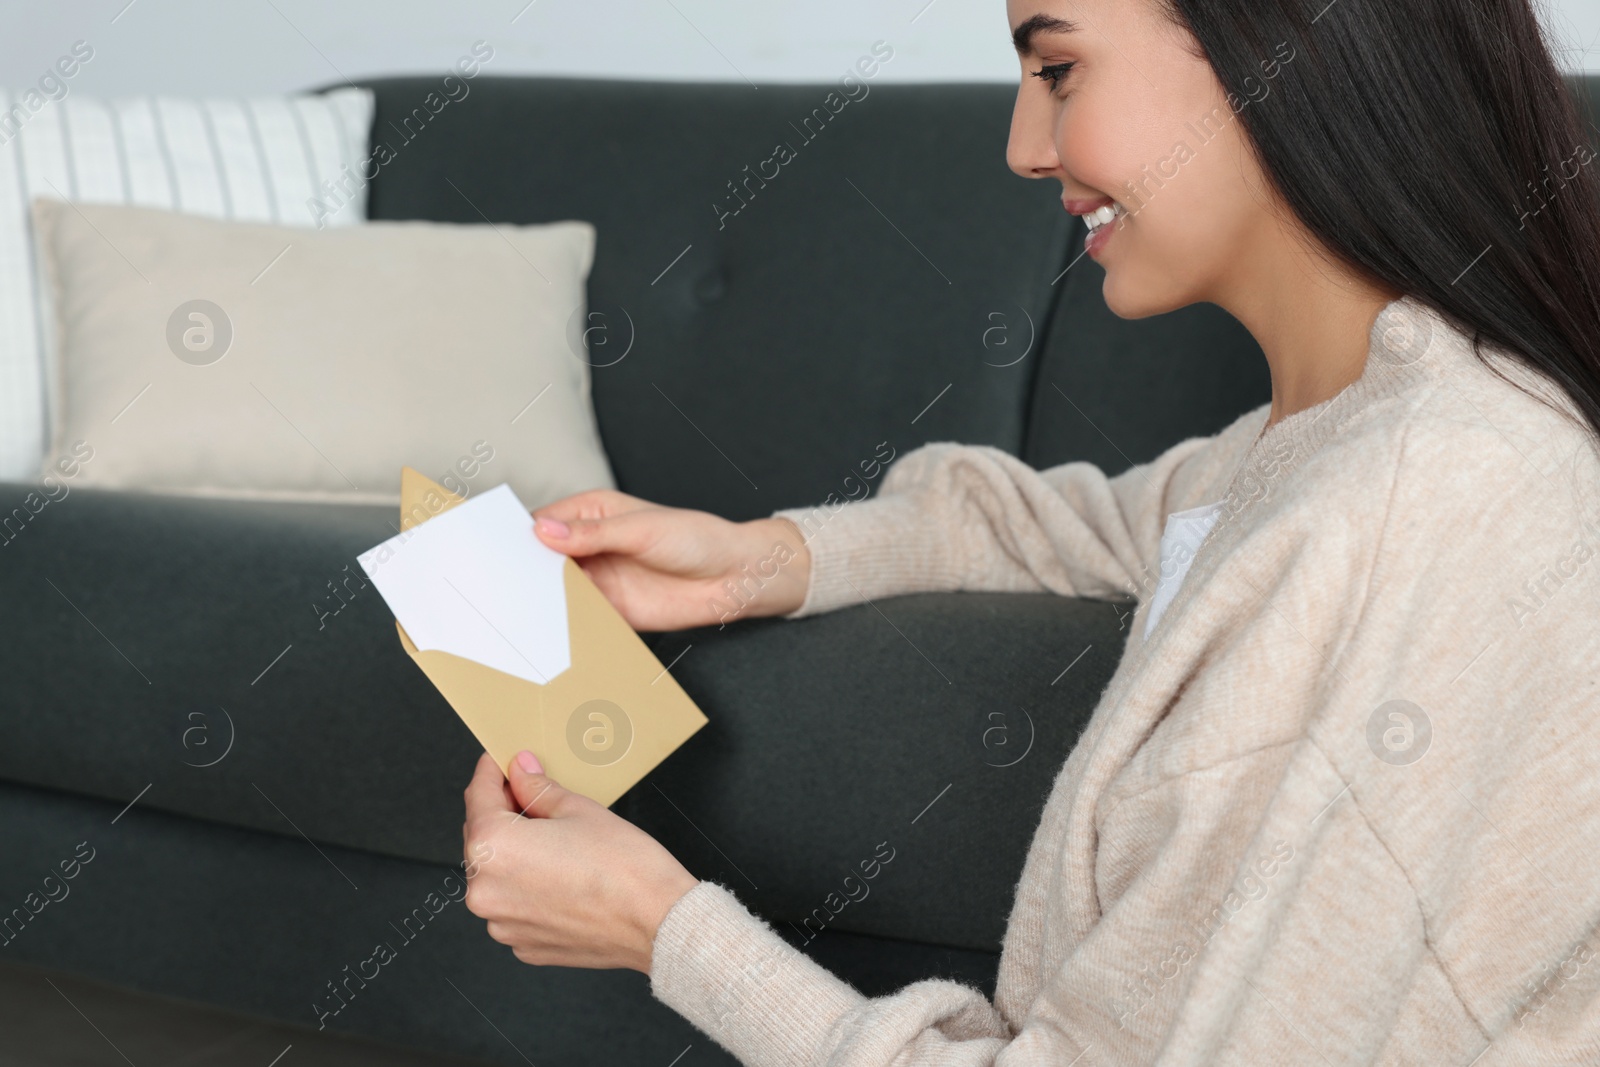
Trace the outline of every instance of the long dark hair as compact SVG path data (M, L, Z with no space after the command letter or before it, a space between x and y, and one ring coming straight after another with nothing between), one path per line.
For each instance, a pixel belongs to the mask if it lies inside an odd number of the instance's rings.
M1480 360L1484 341L1500 346L1548 376L1571 397L1595 434L1600 435L1600 184L1585 122L1552 57L1529 0L1163 0L1170 18L1194 35L1225 90L1252 102L1238 111L1263 168L1299 219L1327 248L1367 275L1433 308L1470 335ZM1292 61L1267 67L1285 41L1294 49Z

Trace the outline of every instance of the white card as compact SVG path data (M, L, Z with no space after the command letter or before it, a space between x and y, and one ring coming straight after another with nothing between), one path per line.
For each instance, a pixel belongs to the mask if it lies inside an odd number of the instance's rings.
M532 517L508 485L502 483L360 554L359 562L418 650L448 652L528 681L545 684L569 668L571 659L564 575L565 556L544 545L534 533Z

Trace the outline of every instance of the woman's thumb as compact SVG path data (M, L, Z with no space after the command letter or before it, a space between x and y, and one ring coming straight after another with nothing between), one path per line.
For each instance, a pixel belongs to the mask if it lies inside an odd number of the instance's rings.
M537 757L529 751L522 751L511 761L509 781L514 798L523 816L530 818L547 818L551 816L556 806L567 793L565 789L546 775Z

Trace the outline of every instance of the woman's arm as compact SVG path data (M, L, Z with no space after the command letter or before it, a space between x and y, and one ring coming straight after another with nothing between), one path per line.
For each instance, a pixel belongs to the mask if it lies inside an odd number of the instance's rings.
M1107 597L1121 594L1145 598L1153 591L1166 515L1220 493L1265 422L1265 405L1245 414L1216 436L1187 438L1154 459L1111 477L1089 462L1073 462L1038 471L998 448L938 442L911 451L890 467L875 498L776 511L799 527L810 551L810 579L803 603L784 617L797 618L878 597L916 592L966 590L1054 592L1066 596Z
M1167 514L1219 495L1261 428L1266 405L1243 415L1217 436L1188 438L1149 462L1110 477L1090 463L1076 462L1038 471L995 447L934 443L910 452L887 470L877 498L784 509L767 518L737 524L700 511L662 506L609 489L580 493L537 509L534 529L544 544L574 558L628 622L637 630L673 630L766 615L799 617L884 595L939 590L1053 591L1063 595L1103 597L1119 594L1148 598L1157 583L1160 538Z
M945 979L918 981L888 996L868 999L791 945L720 885L704 880L678 899L662 920L654 939L650 976L653 995L688 1019L749 1067L805 1067L825 1063L839 1067L881 1067L890 1063L938 1064L942 1067L986 1067L1018 1037L991 1003L976 990ZM1012 1059L1015 1064L1051 1062L1041 1051L1038 1060Z

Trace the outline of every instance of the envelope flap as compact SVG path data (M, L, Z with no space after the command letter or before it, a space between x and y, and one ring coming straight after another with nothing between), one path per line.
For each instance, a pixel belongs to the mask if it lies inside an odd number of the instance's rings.
M405 532L427 519L450 509L464 502L465 498L447 489L410 467L403 467L401 474L401 531Z

